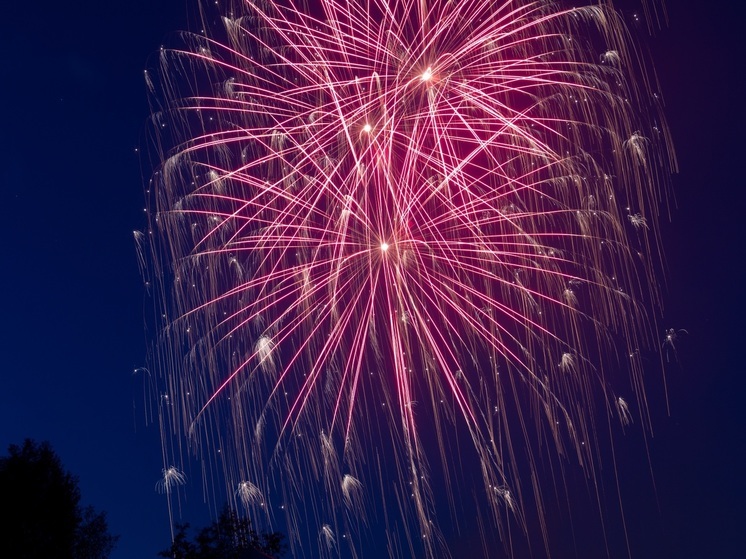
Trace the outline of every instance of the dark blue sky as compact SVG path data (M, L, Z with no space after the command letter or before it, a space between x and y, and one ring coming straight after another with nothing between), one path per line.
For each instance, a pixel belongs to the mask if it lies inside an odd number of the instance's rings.
M143 173L135 148L142 145L148 110L142 71L168 34L187 27L188 0L135 0L117 3L84 0L76 2L5 3L0 10L4 38L0 61L2 120L0 139L0 213L5 232L2 247L0 347L0 448L28 437L50 441L68 469L79 476L84 500L108 512L111 529L122 536L114 559L153 557L170 542L166 502L154 489L161 466L158 426L143 426L141 383L131 372L145 363L144 301L131 232L143 226ZM640 480L639 499L631 482L628 510L645 509L629 515L634 558L746 557L746 546L740 533L746 524L745 419L743 397L746 386L744 304L746 253L744 246L746 93L742 57L742 8L734 1L709 2L669 1L670 25L651 41L680 165L680 174L673 179L676 203L672 222L663 226L668 269L664 326L688 331L678 339L679 364L668 371L671 414L667 417L660 394L653 393L655 436L649 443L661 512L651 509L649 478ZM190 503L184 519L204 523L205 513L199 503ZM620 461L643 461L642 467L630 466L630 471L648 471L644 456L632 453Z

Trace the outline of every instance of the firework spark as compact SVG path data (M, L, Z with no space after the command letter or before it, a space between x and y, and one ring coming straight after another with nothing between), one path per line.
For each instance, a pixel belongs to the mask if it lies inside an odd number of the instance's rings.
M547 1L422 0L320 1L318 6L245 0L232 6L211 32L184 36L184 48L162 50L159 71L147 76L157 103L154 113L161 163L148 189L151 268L162 332L154 356L170 403L163 413L166 436L183 434L191 447L258 522L285 521L297 557L309 542L317 542L317 554L362 556L366 538L384 540L390 557L449 556L441 526L476 524L510 542L537 518L545 548L551 543L542 518L546 498L535 480L540 460L578 462L592 481L600 469L598 421L630 424L633 412L648 424L638 353L660 344L643 308L658 306L654 275L659 257L657 225L661 187L674 165L654 86L610 1L569 10ZM170 461L183 446L163 443Z
M176 485L184 485L186 482L186 476L175 467L171 466L162 470L162 477L156 484L156 489L162 493L170 493Z

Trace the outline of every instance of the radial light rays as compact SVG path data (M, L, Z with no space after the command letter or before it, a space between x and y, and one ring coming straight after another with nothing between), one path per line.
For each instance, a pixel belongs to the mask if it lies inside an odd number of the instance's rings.
M626 359L652 343L644 306L658 307L653 275L659 255L656 223L662 182L673 165L653 88L611 3L568 9L549 2L349 1L323 0L317 5L236 1L221 24L204 35L185 35L183 48L163 49L159 73L151 76L162 165L153 177L149 210L153 274L162 329L155 357L170 404L162 413L167 438L182 433L206 469L257 522L285 522L297 556L364 556L369 542L383 541L390 557L447 556L442 526L473 529L465 518L477 518L487 556L497 531L506 543L536 524L549 549L543 489L537 483L539 454L555 469L572 455L595 481L602 456L598 422L630 424L635 416L646 417L639 362ZM163 442L169 459L182 453L180 444Z

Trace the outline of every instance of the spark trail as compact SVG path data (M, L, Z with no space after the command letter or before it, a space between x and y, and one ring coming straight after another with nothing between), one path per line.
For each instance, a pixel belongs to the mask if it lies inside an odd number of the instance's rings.
M638 352L657 346L653 316L659 307L655 275L660 259L657 220L668 174L675 166L655 84L610 1L567 9L561 3L516 1L375 0L370 2L322 0L315 6L285 2L235 2L202 34L184 34L181 47L161 50L159 71L149 74L160 163L148 189L150 267L160 331L153 358L170 405L162 410L167 464L177 463L187 448L204 460L206 473L258 522L285 522L295 556L364 556L370 541L384 541L389 557L449 556L441 526L479 526L485 543L496 531L510 552L513 540L538 526L532 546L550 553L543 489L535 483L543 463L578 463L595 489L609 423L649 422Z

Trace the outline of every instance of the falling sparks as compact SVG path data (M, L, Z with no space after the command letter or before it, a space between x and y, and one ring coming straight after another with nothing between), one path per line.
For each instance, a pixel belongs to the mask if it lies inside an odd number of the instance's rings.
M171 466L163 469L161 479L157 482L156 487L157 490L162 493L170 493L175 486L186 484L186 477L184 473L180 471L174 466Z
M186 37L183 47L161 50L161 71L147 74L158 109L153 116L162 161L149 186L148 235L137 235L138 247L150 247L148 272L162 331L156 350L162 392L173 395L161 410L164 438L182 435L189 445L164 443L166 464L187 447L224 478L225 490L261 524L284 520L295 553L316 540L321 556L355 554L369 517L383 516L394 548L433 558L449 555L441 531L466 512L505 542L513 541L546 506L542 488L535 482L536 456L557 451L550 461L576 461L595 482L600 469L597 422L632 424L627 401L610 396L619 377L642 393L642 373L632 361L624 372L617 356L661 346L643 309L659 310L654 274L660 254L657 218L667 176L675 164L647 76L611 2L567 9L549 2L351 1L321 0L321 13L291 2L235 4L219 30ZM174 467L166 468L158 489L166 493L187 479ZM676 331L668 330L664 345L673 350Z

